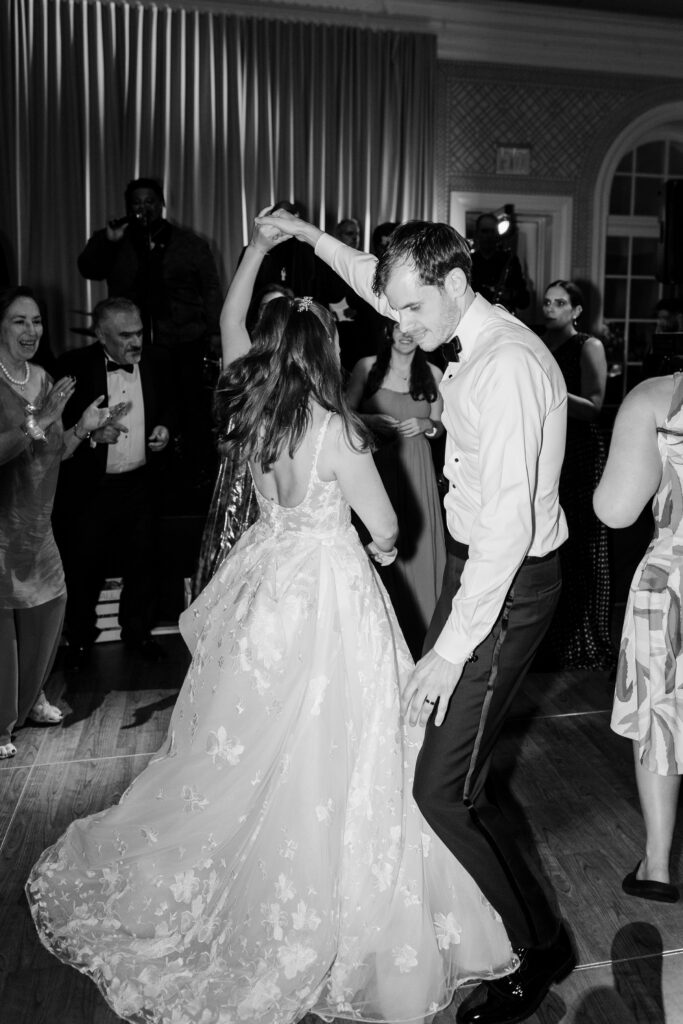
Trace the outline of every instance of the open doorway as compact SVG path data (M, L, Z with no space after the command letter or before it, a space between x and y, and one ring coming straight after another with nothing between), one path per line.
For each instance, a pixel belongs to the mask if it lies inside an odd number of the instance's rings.
M508 192L454 192L450 195L450 224L463 235L471 239L478 214L492 212L507 206L513 206L516 231L516 252L526 278L531 297L528 307L518 312L519 318L532 327L542 323L541 303L545 285L554 279L569 277L571 264L572 197L562 196L512 194Z

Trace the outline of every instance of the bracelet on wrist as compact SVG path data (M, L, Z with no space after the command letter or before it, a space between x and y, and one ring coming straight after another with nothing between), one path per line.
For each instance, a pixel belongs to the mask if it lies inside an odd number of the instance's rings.
M84 441L90 439L92 431L87 431L82 435L78 433L79 420L74 426L73 431L76 438L80 441Z
M431 428L424 432L424 436L427 438L434 438L437 433L437 426L434 424L432 424ZM431 419L430 422L431 424Z

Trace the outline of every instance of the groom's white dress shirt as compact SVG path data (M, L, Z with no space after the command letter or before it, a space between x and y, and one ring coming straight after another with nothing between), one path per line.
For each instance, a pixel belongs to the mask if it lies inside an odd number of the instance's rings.
M567 390L557 363L541 340L511 314L477 295L456 327L461 346L459 361L447 365L440 387L444 402L443 423L447 432L444 474L450 485L444 503L450 536L470 549L449 619L435 644L436 652L451 663L463 663L492 629L524 557L542 557L557 549L568 537L566 521L558 500L558 482L566 444ZM319 240L314 251L383 315L399 319L384 297L376 297L370 288L377 259L352 249L325 233Z

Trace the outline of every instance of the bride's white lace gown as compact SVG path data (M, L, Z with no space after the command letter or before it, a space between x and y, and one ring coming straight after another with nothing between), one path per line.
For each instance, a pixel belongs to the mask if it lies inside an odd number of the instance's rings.
M320 1015L372 1021L417 1021L447 1005L460 981L505 973L517 965L499 918L467 874L424 823L410 795L413 767L423 731L405 731L399 716L399 683L413 665L385 593L350 523L349 511L336 482L321 482L315 470L322 428L304 501L287 509L259 496L260 515L180 622L194 657L174 711L165 745L114 807L75 823L36 863L26 888L40 940L58 957L91 977L116 1013L128 1021L171 1024L288 1024L312 1010Z

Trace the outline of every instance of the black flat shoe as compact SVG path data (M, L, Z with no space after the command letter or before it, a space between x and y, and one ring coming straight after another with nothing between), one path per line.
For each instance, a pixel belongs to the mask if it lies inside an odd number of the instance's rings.
M637 878L637 872L640 865L640 861L635 869L623 879L622 888L628 895L659 902L674 903L678 902L680 897L678 887L672 884L645 879L641 880Z
M520 959L520 967L512 973L499 979L480 983L456 1010L456 1024L518 1024L532 1016L546 996L551 985L565 978L573 969L576 963L575 955L567 932L563 925L556 939L548 948L516 949Z

